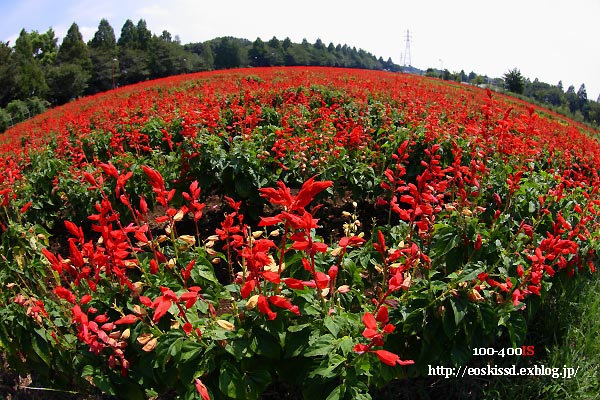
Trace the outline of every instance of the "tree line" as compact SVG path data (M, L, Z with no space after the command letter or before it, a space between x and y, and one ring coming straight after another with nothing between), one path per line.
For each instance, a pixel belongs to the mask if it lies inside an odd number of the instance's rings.
M582 83L577 91L575 91L575 86L571 85L564 91L562 80L556 85L540 82L537 78L532 81L523 77L518 69L514 68L504 75L504 88L508 91L525 97L570 117L577 121L589 123L597 127L600 126L600 95L597 102L588 100L585 84Z
M458 72L451 72L447 70L437 70L429 67L425 72L426 76L435 77L446 80L481 86L488 86L500 91L504 91L533 103L540 105L567 116L577 121L587 123L596 128L600 127L600 95L597 101L588 100L585 84L581 84L578 90L572 85L565 90L561 81L556 85L541 82L537 78L532 81L522 76L518 68L514 68L505 73L502 78L491 78L485 75L480 75L474 72L467 74L462 70Z
M319 38L312 44L305 39L300 43L292 43L290 39L279 40L275 37L264 43L259 37L254 41L229 37L217 38L209 41L182 45L178 37L165 30L159 35L153 34L141 18L136 25L130 19L123 24L118 40L113 29L106 19L102 19L92 39L85 43L76 22L72 24L60 45L52 28L42 33L35 31L28 32L23 29L12 48L8 42L0 42L0 133L14 124L44 111L47 107L62 104L81 96L93 94L127 84L184 73L208 70L252 66L312 65L345 67L400 71L400 67L392 62L391 58L385 61L361 49L332 43L326 46Z

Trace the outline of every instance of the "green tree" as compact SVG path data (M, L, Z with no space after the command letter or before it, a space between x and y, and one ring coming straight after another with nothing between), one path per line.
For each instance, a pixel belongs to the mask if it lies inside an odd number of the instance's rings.
M149 63L150 75L152 78L163 77L201 69L202 65L200 58L195 54L186 52L181 44L171 41L166 41L159 37L154 36L151 41L149 49Z
M585 86L585 84L581 84L581 85L577 92L577 96L581 107L588 101L587 96L587 92Z
M172 37L170 33L168 31L164 30L163 31L160 37L161 39L167 42L171 42L172 41Z
M579 111L579 105L580 101L575 91L574 85L570 85L567 90L565 94L565 97L566 103L569 108L570 112L575 113L578 109Z
M57 40L58 41L52 28L49 28L46 32L40 34L36 31L31 32L30 34L34 56L39 61L42 66L52 65L55 61L58 50Z
M268 65L273 66L280 66L285 64L285 51L282 46L281 42L274 36L268 43L268 51L267 53Z
M12 126L12 118L10 114L4 109L0 107L0 133L3 132L11 126Z
M91 77L92 63L88 48L80 32L77 24L73 23L69 29L59 49L54 66L47 69L46 75L50 89L50 100L56 104L62 104L70 100L83 95L88 86L88 83Z
M242 61L241 50L239 44L235 41L230 38L226 37L221 39L216 49L215 54L214 64L216 69L221 69L234 68L238 67L242 65Z
M91 68L91 61L86 43L84 41L77 24L73 23L69 29L58 51L56 59L56 63L60 64L63 63L70 63L79 65L83 71L88 72Z
M138 29L129 18L124 24L121 30L121 34L117 43L119 48L119 80L120 84L130 84L145 80L150 76L150 71L148 66L149 60L148 55L144 50L140 48L140 35L138 35ZM137 25L145 29L145 22L140 21ZM145 38L147 36L145 32L141 36Z
M114 87L115 83L119 81L120 72L118 61L118 50L114 31L112 27L106 19L102 19L99 24L98 29L89 44L92 66L88 92L95 93L108 90Z
M248 54L250 65L257 67L268 66L267 54L267 50L264 42L259 37L253 42L252 46L248 52Z
M147 50L150 44L152 38L152 34L148 28L145 20L141 19L138 22L136 29L137 36L137 40L139 47L143 50Z
M318 50L325 50L325 46L320 38L317 38L315 42L314 47L315 48Z
M506 73L503 77L504 81L505 88L511 92L519 94L522 94L524 89L524 79L520 72L518 68L514 68Z
M116 57L116 39L115 35L114 30L110 24L107 20L103 18L98 25L98 29L89 43L89 47L95 49L102 49L113 52Z
M148 66L149 62L148 54L145 52L139 49L129 47L120 48L119 59L119 81L121 85L131 84L149 79L150 71Z
M8 42L0 42L0 107L4 107L14 95L15 83L14 77L15 77L16 66L14 62L13 53L13 49L10 47Z
M38 62L34 57L32 44L29 34L23 29L16 41L13 55L15 64L14 91L14 98L23 100L34 96L43 97L48 89L43 72Z
M138 38L137 31L136 27L130 19L127 19L122 28L120 36L118 40L118 45L120 48L131 47L138 47Z
M12 118L12 123L13 125L17 123L25 120L31 117L32 115L25 101L20 100L16 99L18 100L13 100L7 105L6 110Z
M212 49L212 48L208 42L205 42L202 46L200 56L204 65L206 70L210 70L214 69L214 59L215 61L214 53Z
M74 63L63 63L49 67L47 74L48 84L50 88L50 101L55 104L63 104L84 94L87 87L90 77L89 73L82 68L81 65Z

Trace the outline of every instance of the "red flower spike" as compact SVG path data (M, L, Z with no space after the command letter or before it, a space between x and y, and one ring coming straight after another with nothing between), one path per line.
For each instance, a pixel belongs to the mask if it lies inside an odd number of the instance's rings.
M256 281L253 279L248 281L247 281L242 287L240 291L241 297L245 299L249 297L251 293L254 289L256 285Z
M185 305L187 309L191 308L196 302L198 298L198 296L197 292L187 292L185 293L184 293L180 296L178 301L181 302L185 302Z
M84 172L83 174L84 178L91 186L95 187L99 186L98 185L94 177L88 172Z
M59 286L54 289L54 292L58 297L63 299L69 302L69 303L76 304L76 298L74 294L69 290L61 286Z
M389 315L388 308L384 305L382 305L379 310L376 317L376 321L381 323L384 324L388 322L389 320Z
M364 314L362 319L365 326L370 329L377 329L377 322L373 314L367 312L367 313Z
M267 298L263 295L259 295L257 303L258 311L268 316L269 321L270 320L274 320L277 316L277 314L271 310L268 304Z
M29 209L33 202L29 201L20 208L20 213L23 214Z
M200 379L195 379L195 385L196 389L202 398L202 400L210 400L210 396L206 387L202 382Z
M132 314L130 314L121 318L114 322L115 325L127 324L131 324L137 321L138 319L138 317Z
M270 296L268 299L272 304L278 307L286 309L299 316L300 312L298 306L293 305L288 299L282 296Z
M302 263L305 270L311 272L312 270L310 263L306 258L302 258Z
M268 281L273 283L278 284L280 283L280 276L278 273L270 271L263 271L262 274L263 278Z
M145 201L144 197L141 197L139 202L139 206L140 210L143 214L147 214L148 210L148 206L146 201Z
M116 168L113 164L109 162L108 164L104 163L99 163L100 168L104 171L104 173L115 178L116 179L118 179L119 175L118 171Z
M414 364L414 360L401 360L397 354L384 350L376 350L374 352L380 360L385 364L390 366L394 366L397 364L405 366L405 365L409 365Z
M318 271L316 271L315 275L316 277L315 282L316 280L316 284L319 289L324 289L329 285L330 277L326 274L322 272Z
M524 274L524 271L522 265L519 265L517 268L517 275L520 277L518 278L522 278Z
M297 290L303 290L305 286L304 285L302 281L294 278L287 278L282 281L289 287L289 288Z
M153 303L154 308L155 306L155 311L153 317L153 321L156 323L167 313L171 305L171 300L169 299L165 296L159 296Z
M338 269L337 265L334 265L329 268L328 273L329 278L332 280L336 279L338 273Z
M369 350L370 346L363 344L359 343L355 345L355 346L353 349L354 352L361 354Z
M292 208L297 209L306 207L314 198L318 194L322 191L333 185L333 181L315 181L315 176L313 176L302 185L302 187L296 196Z
M140 296L139 299L142 304L148 307L152 307L152 300L149 298L145 296Z
M474 246L475 250L479 250L481 248L482 244L482 238L480 234L478 234L476 239L475 244Z
M155 274L158 273L158 264L156 260L154 258L150 260L150 272L151 274Z

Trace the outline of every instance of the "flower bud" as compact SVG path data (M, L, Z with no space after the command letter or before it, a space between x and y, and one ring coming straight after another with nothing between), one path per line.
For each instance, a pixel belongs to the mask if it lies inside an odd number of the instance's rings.
M336 265L332 265L334 266L331 266L328 272L328 274L331 280L333 280L337 277L338 271L338 266Z

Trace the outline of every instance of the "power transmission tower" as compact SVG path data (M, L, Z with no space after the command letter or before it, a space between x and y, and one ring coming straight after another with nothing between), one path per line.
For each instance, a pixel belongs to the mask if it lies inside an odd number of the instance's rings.
M403 63L405 67L411 65L411 57L410 44L411 36L409 30L407 30L406 33L406 41L404 55Z

